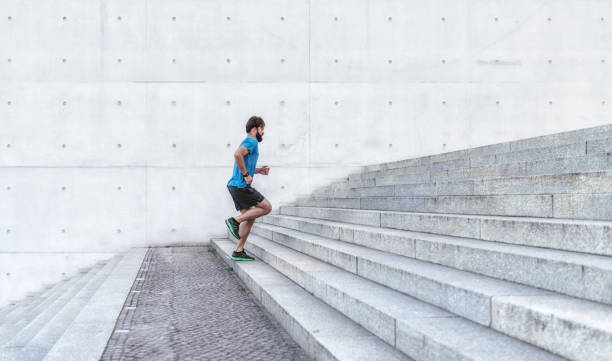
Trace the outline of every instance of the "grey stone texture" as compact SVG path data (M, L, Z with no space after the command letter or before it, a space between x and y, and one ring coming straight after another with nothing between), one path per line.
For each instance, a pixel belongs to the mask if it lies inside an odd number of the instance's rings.
M565 359L581 361L612 360L612 182L612 125L598 127L400 161L362 167L361 172L349 175L279 208L279 212L257 220L247 245L259 259L326 304L414 360L526 360Z
M535 149L566 145L583 141L586 143L594 143L610 144L609 139L612 139L612 124L560 133L489 145L468 149L410 159L387 163L369 165L362 168L362 172L371 172L412 166L427 165L437 162L441 162L455 159L470 158L474 158L478 156L487 155L503 154L515 151L523 151L529 149ZM603 152L608 148L604 147L594 147L589 153Z
M380 226L387 228L471 238L495 242L499 242L581 252L604 255L612 255L612 225L608 222L585 220L559 219L524 217L510 217L429 213L382 211L305 207L286 206L281 209L281 215L295 216L343 222L363 225Z
M76 317L46 355L42 361L78 361L97 357L101 354L112 332L113 327L126 299L130 293L131 288L140 266L148 249L135 247L127 251L100 283L88 302L84 304L82 308Z
M405 257L321 237L305 235L295 231L273 226L267 226L274 230L273 240L297 251L304 253L340 268L404 293L462 316L475 322L488 326L490 322L490 298L495 295L510 294L528 294L535 295L550 294L544 291L493 279ZM253 227L256 235L258 229L265 226L257 225Z
M519 339L526 340L544 349L556 352L565 357L572 360L604 361L609 360L612 353L612 314L610 308L597 303L586 303L579 299L561 296L547 297L532 297L509 296L493 299L493 317L492 328Z
M294 250L288 249L279 243L255 236L252 240L251 251L264 261L334 309L358 323L384 341L407 355L416 359L481 360L514 360L515 354L522 354L530 360L561 360L561 358L472 322L425 303L336 267L331 267L326 263ZM480 341L476 345L472 340L475 335ZM310 309L305 312L316 313L319 309Z
M309 276L298 269L303 265L304 269L316 273L317 277L323 272L331 272L330 264L346 271L441 308L485 327L493 327L492 318L495 312L500 312L491 301L496 300L511 303L514 296L524 296L528 300L534 300L535 304L541 299L567 299L565 296L491 278L482 277L470 272L466 273L452 268L440 267L429 263L414 261L388 253L384 254L366 247L352 246L344 242L306 234L298 231L259 223L254 228L255 235L260 227L266 227L273 230L271 241L256 236L251 239L251 248L265 262L280 270L301 286L309 281ZM566 305L547 310L529 307L529 302L525 305L531 318L529 322L541 323L540 319L552 319L546 327L559 327L549 332L556 335L563 335L566 329L579 329L606 341L612 332L612 328L602 324L587 322L579 317L562 317L564 312L579 316L582 309L591 308L595 303L573 297L572 309L568 310ZM288 247L301 254L305 254L323 262L317 264L306 260L293 261L289 260L291 252L282 250L282 246ZM566 334L564 341L568 349L548 349L552 352L570 355L571 349L579 346L570 334ZM611 316L612 307L602 305L596 309L598 317L605 320ZM522 340L541 347L548 341L526 337ZM498 331L510 335L511 331L506 329L505 323L500 319L501 326L496 326ZM513 313L506 313L509 323L513 323ZM532 336L546 338L545 333ZM384 338L383 331L377 331ZM368 287L372 292L376 288Z
M146 251L144 248L135 247L125 252L119 253L105 260L100 260L90 267L80 268L76 275L66 278L54 285L48 285L45 290L22 302L18 302L9 308L0 322L0 361L73 360L98 360L106 344L125 299Z
M4 340L1 350L2 358L17 361L39 360L43 359L74 321L82 310L90 301L93 295L115 267L119 261L119 257L114 257L105 267L95 267L73 283L71 287L61 294L53 303L48 305L42 312L38 313L34 319L11 337L9 341Z
M79 273L72 277L73 282L62 281L56 284L49 292L42 295L36 300L28 304L17 307L9 314L5 318L0 324L0 339L3 340L2 343L7 342L20 330L35 318L39 314L42 312L59 297L65 290L70 288L77 280L83 277L84 273Z
M38 304L51 294L57 289L63 286L63 281L69 280L71 278L65 277L55 284L47 284L43 285L44 290L31 292L27 293L25 298L21 300L9 302L9 304L1 308L0 309L0 324L17 314L21 314L25 310Z
M105 361L122 360L304 360L310 360L302 349L298 346L275 319L262 308L258 297L254 297L248 287L225 264L215 253L209 252L209 246L192 246L188 247L160 247L150 248L134 283L130 295L127 299L119 316L114 330L102 355Z
M340 240L366 247L480 274L566 294L612 305L612 290L609 286L612 279L612 258L549 249L529 247L475 240L470 238L454 237L355 225L344 223L284 216L267 216L263 218L264 224L258 223L258 230L267 229L268 238L274 232L266 224L292 229L322 237Z
M387 344L375 335L305 290L269 265L274 263L275 259L258 251L251 243L250 251L261 259L265 259L265 263L258 261L240 262L232 261L230 256L236 242L228 240L213 240L212 243L226 262L233 265L238 274L264 306L283 326L313 360L350 360L363 361L376 360L387 361L412 360ZM320 271L333 270L332 266L312 261L293 264L286 264L296 275L303 268ZM291 280L297 279L305 280L305 277L295 277Z

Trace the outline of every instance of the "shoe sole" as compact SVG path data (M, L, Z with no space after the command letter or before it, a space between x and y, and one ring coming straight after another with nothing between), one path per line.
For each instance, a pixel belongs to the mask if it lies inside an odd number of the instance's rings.
M225 223L229 230L236 239L240 239L240 237L235 234L233 230L233 228L227 219L226 221L225 219Z
M232 257L232 260L239 261L252 261L255 259L248 259L244 258Z

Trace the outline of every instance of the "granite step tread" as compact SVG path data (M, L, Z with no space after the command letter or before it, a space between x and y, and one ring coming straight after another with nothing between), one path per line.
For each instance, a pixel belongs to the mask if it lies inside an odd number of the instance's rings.
M13 301L8 304L4 306L0 309L0 324L2 324L3 320L14 311L22 309L41 299L42 298L46 297L46 295L50 290L54 286L49 286L49 287L40 292L27 294L26 297L18 301Z
M280 227L254 224L253 233L265 238L272 236L272 240L318 259L436 306L480 324L494 329L563 356L578 360L600 360L593 355L612 354L612 307L591 301L578 299L552 292L517 284L388 253ZM598 352L584 354L580 348L585 342L598 348ZM524 320L520 324L516 322L514 313L508 310L516 310ZM589 317L583 317L585 309L589 309ZM550 346L560 343L557 349Z
M60 283L60 287L56 289L40 302L22 310L14 315L8 321L8 319L0 325L0 340L6 340L15 334L14 330L19 330L32 321L35 317L46 309L64 294L74 287L75 285L87 272L79 272L73 276L70 280Z
M487 145L466 149L457 150L439 154L428 155L415 158L375 164L363 166L363 171L368 172L380 170L398 168L415 165L425 165L437 162L441 162L458 159L464 157L471 157L519 151L530 149L563 145L583 141L593 143L592 150L597 151L601 148L596 141L600 139L606 139L612 137L612 125L607 124L605 125L588 128L557 133Z
M86 359L97 359L101 356L114 328L118 316L128 295L148 249L143 247L132 247L127 251L116 254L121 257L118 263L107 276L65 331L45 356L44 361L74 361Z
M543 161L550 159L556 159L578 157L587 155L587 143L585 140L561 145L547 146L517 151L513 151L473 156L466 155L462 157L445 161L435 162L425 165L419 165L385 170L371 171L364 171L349 175L350 180L374 178L382 176L403 175L418 173L425 171L437 172L452 169L465 169L503 164ZM602 154L608 152L612 149L612 138L605 138L601 141L607 141L610 145L609 149L605 147L593 148L590 154Z
M340 268L353 272L360 272L367 262L397 269L420 275L429 279L436 280L441 284L448 284L474 294L491 297L509 295L523 296L527 295L544 296L561 296L554 292L518 284L444 266L422 261L345 242L302 232L292 229L265 224L257 223L253 226L254 234L268 238L272 232L272 240L292 248L299 246L308 247L297 250L317 258L324 257L329 259L321 259ZM487 325L488 317L482 317L480 323ZM595 303L585 300L578 300L586 305ZM335 251L340 257L333 257L331 251ZM474 315L461 315L465 317L478 317ZM607 310L612 311L612 307L605 306ZM321 252L316 255L308 253ZM490 310L484 309L485 313ZM361 263L358 259L364 260ZM612 317L612 313L608 316Z
M596 155L604 155L612 151L612 137L609 136L604 138L588 141L582 141L558 145L541 147L530 149L483 155L460 159L448 162L438 163L434 163L428 166L432 172L462 168L464 169L490 166L497 165L508 165L512 163L541 162L556 159L569 159L577 157L584 157ZM372 177L385 172L364 172L362 178ZM409 167L406 171L410 171Z
M308 198L297 200L294 205L303 206L376 210L408 211L413 212L467 214L536 217L555 217L555 206L552 195L495 195L493 196L407 196L338 198L334 197L318 198ZM612 195L605 195L610 198Z
M280 214L285 215L328 220L356 224L413 231L470 238L489 241L604 255L612 255L612 222L608 221L523 217L448 214L440 213L406 212L315 207L281 206Z
M21 299L15 300L9 300L8 304L0 308L0 314L4 314L7 310L11 309L11 307L30 302L37 297L42 297L62 280L51 284L42 284L40 289L28 292L24 295L26 296ZM67 277L62 277L65 278Z
M612 257L593 255L528 246L497 243L469 238L433 234L376 227L282 215L267 215L258 222L338 240L390 253L404 256L526 285L545 289L580 298L612 305Z
M376 361L411 360L411 359L382 341L376 336L311 294L270 266L262 262L238 262L231 260L231 254L236 244L227 239L212 239L212 244L225 262L230 265L264 307L272 314L309 356L316 360Z
M23 306L28 304L31 303L36 296L29 296L18 304L15 303L4 306L0 311L0 325L5 317L16 309Z
M431 176L431 180L435 181L477 179L501 178L519 176L554 175L572 173L582 173L612 170L612 155L609 153L598 153L581 156L549 159L536 161L499 164L469 168L459 169L453 169L437 172Z
M460 167L441 170L434 170L424 169L419 172L395 175L381 175L374 178L362 179L348 176L349 186L353 188L405 184L415 184L437 182L445 182L465 180L476 180L525 176L550 175L549 176L572 173L580 173L604 171L612 170L612 153L606 152L573 157L553 158L535 161L528 161L460 168Z
M461 195L439 196L379 196L357 197L330 197L304 198L296 200L292 205L301 206L377 210L399 211L433 213L441 213L530 217L564 218L612 221L612 193L592 193L590 194L521 194L499 195Z
M65 277L53 284L46 286L43 290L38 293L33 293L25 298L14 302L6 306L3 316L0 316L0 326L4 323L11 322L10 320L25 311L39 304L59 289L60 289L73 277Z
M96 267L78 282L83 282L83 286L67 300L60 305L61 309L53 314L52 318L44 318L46 321L38 324L32 323L33 329L29 330L26 328L18 333L14 338L0 349L0 354L3 355L0 360L22 361L37 360L42 360L46 354L66 330L105 279L112 271L121 259L120 255L103 262L98 262Z
M518 194L575 194L612 193L612 171L595 171L580 173L567 173L548 175L518 176L450 181L430 182L411 184L386 185L358 187L351 188L346 181L334 183L315 191L306 197L317 198L322 198L331 196L348 198L353 197L384 196L434 196L457 195L495 195Z
M398 349L416 360L430 360L434 354L439 360L443 355L446 359L491 360L516 360L516 355L521 355L523 360L565 360L562 358L478 324L359 276L328 264L319 260L275 242L256 236L250 239L250 248L254 254L317 297L370 331L390 345Z
M63 306L79 292L80 292L90 279L98 272L101 267L92 267L92 268L75 282L60 295L39 312L32 315L32 318L22 325L12 328L10 334L0 340L0 355L5 356L6 347L10 345L15 346L27 341L32 337L50 320L61 310Z
M380 279L384 285L406 293L425 302L430 303L488 327L491 321L489 298L499 295L551 295L551 292L517 284L410 258L340 241L313 235L290 229L262 224L253 224L252 233L272 240L336 266L359 275L377 282L383 269L388 269L388 279ZM419 280L425 287L414 288L415 283L402 284L400 276L405 274ZM448 298L440 298L435 288L447 288ZM456 299L456 295L463 295L463 299Z

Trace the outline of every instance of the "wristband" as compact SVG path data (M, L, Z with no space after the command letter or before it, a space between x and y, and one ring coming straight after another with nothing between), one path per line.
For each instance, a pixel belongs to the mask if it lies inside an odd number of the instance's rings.
M241 175L245 178L251 175L248 173L248 171L244 174Z

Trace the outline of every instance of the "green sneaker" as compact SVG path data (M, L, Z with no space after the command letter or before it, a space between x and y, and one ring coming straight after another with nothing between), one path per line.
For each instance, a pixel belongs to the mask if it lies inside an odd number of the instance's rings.
M240 223L236 221L233 217L231 217L227 219L226 218L225 223L226 225L232 234L236 239L240 239L239 232L239 227Z
M243 251L239 252L234 251L232 254L232 260L239 261L251 261L255 259L246 253L243 248Z

